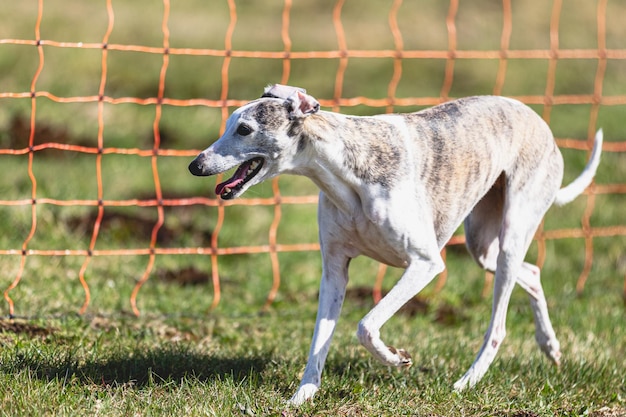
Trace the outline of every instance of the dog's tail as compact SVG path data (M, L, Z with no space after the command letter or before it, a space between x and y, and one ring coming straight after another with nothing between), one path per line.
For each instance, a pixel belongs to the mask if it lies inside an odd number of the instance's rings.
M584 191L591 183L595 175L598 165L599 165L603 139L603 134L602 129L599 129L596 134L593 148L591 156L583 172L572 182L558 191L554 203L555 205L560 206L564 205L572 201Z

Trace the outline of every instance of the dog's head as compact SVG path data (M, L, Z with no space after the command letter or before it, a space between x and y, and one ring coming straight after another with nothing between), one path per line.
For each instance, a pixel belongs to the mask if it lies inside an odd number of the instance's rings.
M298 149L298 137L305 118L317 112L320 106L317 100L300 88L281 85L274 85L266 88L262 97L239 108L227 120L224 134L212 145L197 156L189 166L190 173L197 176L209 176L224 172L234 167L239 166L232 177L216 186L215 192L223 199L233 199L242 194L251 186L291 169L290 162Z

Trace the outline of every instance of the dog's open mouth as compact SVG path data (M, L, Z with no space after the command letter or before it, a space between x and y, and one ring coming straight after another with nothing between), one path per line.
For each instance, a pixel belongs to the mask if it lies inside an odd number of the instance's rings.
M257 157L245 162L238 168L233 176L226 181L221 183L216 186L215 193L223 199L227 200L233 198L238 190L242 188L244 184L251 180L259 172L262 167L264 162L263 158Z

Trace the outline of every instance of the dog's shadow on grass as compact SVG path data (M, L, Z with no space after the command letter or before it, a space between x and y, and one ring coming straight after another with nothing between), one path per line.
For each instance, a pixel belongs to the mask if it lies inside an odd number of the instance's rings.
M134 347L119 343L106 342L102 345L96 343L85 346L74 338L66 335L57 335L58 329L51 326L45 327L23 320L0 320L0 333L27 335L29 342L16 345L16 348L5 352L4 358L0 358L0 371L6 374L17 374L27 369L30 374L42 380L51 381L90 383L107 386L138 386L166 384L172 381L180 381L186 378L202 382L227 379L237 382L249 379L251 375L260 375L272 358L272 353L259 350L243 354L239 352L215 354L196 349L194 343L168 341L162 338L159 343L152 344L138 341ZM3 340L0 338L0 349L4 349ZM185 334L176 332L177 337Z
M11 368L16 372L27 368L39 378L50 381L56 381L89 383L106 386L131 386L138 387L158 385L188 379L204 382L215 380L231 379L235 382L243 381L253 375L261 375L270 359L270 353L265 358L264 354L226 357L195 352L191 347L175 344L170 346L132 351L126 350L91 359L77 358L69 352L64 355L50 355L18 354L13 358L14 362L4 369Z

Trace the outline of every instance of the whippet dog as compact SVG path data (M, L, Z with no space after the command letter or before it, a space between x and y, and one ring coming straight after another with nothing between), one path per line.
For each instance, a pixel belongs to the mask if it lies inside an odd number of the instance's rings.
M453 386L460 391L477 383L485 374L505 336L505 318L512 290L516 282L529 294L536 327L535 337L540 348L553 363L560 364L560 346L550 321L538 267L523 261L535 232L547 210L554 204L561 205L571 201L591 183L600 160L602 132L598 130L590 160L581 175L562 189L563 159L547 124L530 108L513 99L491 96L468 97L452 101L415 113L357 117L319 110L321 105L303 89L281 85L266 87L262 97L239 108L228 118L223 136L191 161L188 169L196 176L215 175L239 166L232 177L217 185L215 193L225 200L236 198L253 185L283 173L302 175L310 178L320 189L318 217L320 243L323 262L317 319L307 364L300 385L289 402L297 405L311 398L319 390L322 371L345 295L349 264L352 258L365 255L385 264L406 269L399 281L358 324L357 335L360 342L379 361L389 366L408 367L413 363L411 357L405 350L388 346L380 339L380 328L403 306L445 268L440 251L463 221L467 248L476 262L484 269L495 273L491 320L481 349L471 367Z

